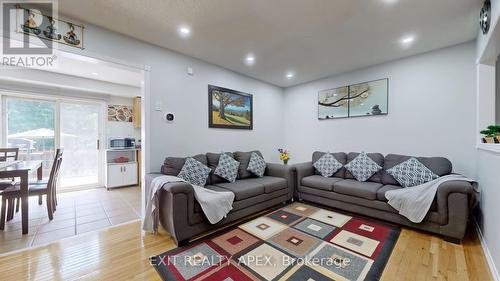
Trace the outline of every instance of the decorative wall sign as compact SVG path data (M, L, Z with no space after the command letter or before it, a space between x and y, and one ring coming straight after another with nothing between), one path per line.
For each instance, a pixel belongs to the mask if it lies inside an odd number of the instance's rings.
M67 21L57 19L43 14L37 11L23 8L19 6L17 7L16 22L16 32L25 34L36 37L43 40L48 40L59 43L79 48L84 50L83 39L84 27Z
M133 122L133 107L131 106L119 105L108 105L108 121L127 122Z
M384 115L388 114L388 78L361 83L327 90L323 90L318 93L318 119L322 120L327 119L331 119L363 116Z
M209 106L208 110L209 114L209 128L216 128L246 129L251 130L253 129L253 97L252 95L233 90L215 86L209 85L208 90Z

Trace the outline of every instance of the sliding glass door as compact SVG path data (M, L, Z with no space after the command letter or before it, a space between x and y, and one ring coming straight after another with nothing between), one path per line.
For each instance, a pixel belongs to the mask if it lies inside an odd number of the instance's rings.
M56 145L55 131L56 123L56 103L52 101L36 100L20 98L12 98L8 97L5 102L7 147L19 147L19 160L43 160L43 172L44 176L48 176L52 165L54 152Z
M80 186L94 186L99 184L100 169L99 144L99 120L101 108L98 104L62 102L60 104L60 133L61 147L64 147L64 155L61 170L61 188L70 188Z
M98 102L79 101L68 99L42 99L27 97L5 96L4 108L6 119L5 124L7 147L20 147L20 160L42 160L44 169L43 174L45 178L49 176L56 146L64 148L63 160L61 168L60 189L79 189L85 187L92 187L103 186L103 160L101 150L99 146L99 140L102 134L102 104Z

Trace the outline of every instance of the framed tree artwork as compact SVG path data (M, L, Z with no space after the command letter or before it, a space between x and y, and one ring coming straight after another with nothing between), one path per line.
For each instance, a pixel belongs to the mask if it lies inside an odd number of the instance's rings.
M243 129L249 130L253 130L253 95L225 88L209 85L208 88L208 98L209 128L216 128Z
M388 114L388 79L386 78L337 88L327 90L323 90L318 93L318 120L344 118L366 116L379 116Z

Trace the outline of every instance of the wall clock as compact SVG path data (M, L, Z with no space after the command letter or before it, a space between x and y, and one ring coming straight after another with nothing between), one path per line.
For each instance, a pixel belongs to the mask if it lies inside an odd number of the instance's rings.
M491 11L491 7L490 0L486 0L484 3L482 8L480 12L480 21L479 19L480 27L481 29L483 34L487 34L489 30L490 25Z

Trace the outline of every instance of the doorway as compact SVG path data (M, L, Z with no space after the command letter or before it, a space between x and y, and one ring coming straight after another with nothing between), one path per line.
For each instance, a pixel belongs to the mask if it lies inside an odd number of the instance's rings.
M64 160L61 167L60 189L65 191L103 186L101 140L103 129L101 125L103 118L103 103L96 101L83 101L66 98L44 98L19 95L2 95L3 103L3 111L5 115L5 138L7 147L18 147L20 151L20 160L43 160L43 175L49 175L52 164L55 148L64 147Z

